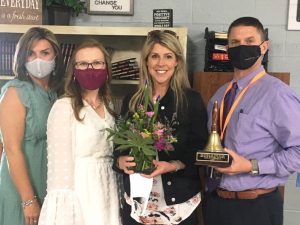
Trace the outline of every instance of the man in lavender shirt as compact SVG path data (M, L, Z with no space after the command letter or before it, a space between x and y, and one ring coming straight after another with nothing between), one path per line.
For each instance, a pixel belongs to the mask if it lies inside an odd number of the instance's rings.
M284 185L291 174L296 171L300 172L300 99L294 91L278 79L267 74L262 65L262 59L269 46L268 40L266 40L264 29L260 21L252 17L243 17L233 21L228 30L228 55L234 67L234 77L232 82L237 82L237 93L234 100L237 104L232 106L232 114L228 113L229 121L225 129L223 142L225 149L233 158L230 168L214 168L223 174L219 188L214 191L206 193L203 202L204 225L283 225L283 201L277 187ZM217 100L220 106L227 88L228 82L216 92L208 104L208 115L211 115L213 103ZM211 121L211 116L207 125L210 127Z

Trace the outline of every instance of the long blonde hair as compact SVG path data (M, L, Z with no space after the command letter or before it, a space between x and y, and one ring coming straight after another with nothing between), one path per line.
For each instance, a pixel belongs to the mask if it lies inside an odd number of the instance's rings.
M133 112L137 109L143 98L145 90L146 81L149 87L149 93L151 97L154 92L154 86L152 78L148 71L147 64L148 57L152 50L155 44L159 44L169 49L174 53L176 57L177 63L174 73L170 81L170 87L174 93L176 106L176 111L182 108L185 98L185 89L190 88L190 84L188 78L185 60L182 47L176 35L173 31L167 30L155 30L150 32L144 45L141 53L140 66L140 75L139 73L140 81L139 86L137 92L134 94L129 103L129 110Z

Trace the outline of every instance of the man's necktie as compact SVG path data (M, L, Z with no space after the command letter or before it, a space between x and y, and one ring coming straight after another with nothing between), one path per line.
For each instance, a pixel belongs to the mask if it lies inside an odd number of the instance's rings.
M229 111L230 111L230 109L234 101L237 91L238 87L237 82L234 82L232 85L231 89L227 92L225 98L224 97L224 102L223 119L223 124L224 126L224 121L225 121Z

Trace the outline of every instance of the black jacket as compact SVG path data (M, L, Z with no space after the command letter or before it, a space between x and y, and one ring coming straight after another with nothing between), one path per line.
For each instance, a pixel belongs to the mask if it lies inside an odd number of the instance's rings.
M180 124L175 127L175 135L178 141L178 142L174 144L175 151L170 151L168 155L164 151L158 152L159 161L181 160L186 166L186 168L177 172L163 174L162 179L165 198L167 205L182 203L186 201L200 191L200 187L199 168L194 165L197 150L202 150L205 146L208 138L207 127L207 113L201 97L198 92L188 88L186 91L186 100L183 111L177 113L177 120ZM173 115L176 110L173 91L169 88L165 96L160 101L158 117L162 123L165 116L170 122ZM119 151L114 151L114 163L113 168L118 172L123 173L124 188L129 197L130 194L130 185L129 176L126 174L116 166L116 160L121 155ZM121 113L124 116L128 111L128 104L132 95L129 95L124 98ZM122 155L128 154L129 153L123 150Z

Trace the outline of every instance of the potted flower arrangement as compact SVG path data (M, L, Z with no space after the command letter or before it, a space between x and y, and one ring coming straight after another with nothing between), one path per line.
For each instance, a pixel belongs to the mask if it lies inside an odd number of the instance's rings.
M83 11L85 7L85 3L79 0L45 0L46 6L48 10L48 20L49 24L62 25L68 25L71 15L73 16L77 16Z
M149 92L147 84L146 85L143 103L139 105L137 111L132 114L134 115L118 119L118 120L114 129L106 129L109 133L108 138L111 138L116 146L115 151L124 151L130 149L129 155L135 157L136 168L132 168L135 172L149 174L155 169L154 165L152 162L155 158L157 154L157 151L163 151L167 152L174 150L172 143L178 142L172 133L174 131L173 126L176 122L172 118L172 121L163 124L157 120L157 116L159 104L159 96L154 102L152 111L148 111L150 103Z

